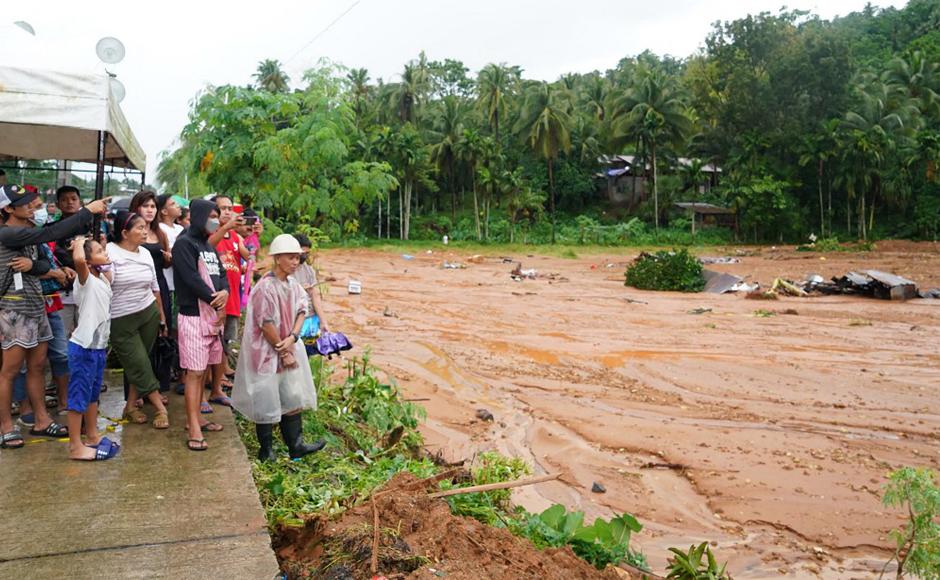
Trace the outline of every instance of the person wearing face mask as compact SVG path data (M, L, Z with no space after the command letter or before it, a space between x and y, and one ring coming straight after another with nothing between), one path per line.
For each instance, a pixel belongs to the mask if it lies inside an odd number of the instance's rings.
M3 363L0 369L0 447L8 449L22 448L25 441L13 424L10 409L13 382L25 360L27 368L27 389L35 417L31 435L58 438L68 435L68 430L54 421L45 410L43 371L47 355L47 347L53 336L45 310L45 302L39 277L47 273L51 266L37 245L75 234L92 224L94 214L104 214L108 200L98 200L71 217L46 228L36 228L32 221L35 209L32 205L38 196L17 185L6 185L2 189L10 204L2 209L4 223L0 230L0 337L0 345L3 351Z
M312 245L308 237L302 234L295 234L294 236L300 244L302 252L300 256L300 264L293 276L301 285L304 289L310 301L313 311L311 314L318 318L319 328L321 332L329 332L329 326L325 318L317 276L315 269L312 267L310 253Z
M209 240L210 235L219 228L218 212L213 202L197 200L191 203L191 225L176 241L173 248L173 266L178 310L177 325L181 368L186 369L184 390L188 435L187 448L193 451L204 451L209 447L202 433L221 431L222 426L202 419L201 407L206 372L212 367L220 365L223 359L222 330L224 325L229 292L228 280L219 257Z

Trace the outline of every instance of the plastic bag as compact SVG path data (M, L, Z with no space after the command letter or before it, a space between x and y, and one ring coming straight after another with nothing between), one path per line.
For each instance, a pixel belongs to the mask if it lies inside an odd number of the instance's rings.
M320 335L320 321L318 315L312 315L305 319L299 335L305 347L308 356L318 355L317 345L317 340Z
M316 354L330 358L334 355L338 355L343 351L350 350L352 345L346 336L341 333L335 332L324 332L316 341Z
M157 379L162 383L170 382L177 379L179 374L179 348L176 339L168 336L158 336L151 352L151 361L153 369Z

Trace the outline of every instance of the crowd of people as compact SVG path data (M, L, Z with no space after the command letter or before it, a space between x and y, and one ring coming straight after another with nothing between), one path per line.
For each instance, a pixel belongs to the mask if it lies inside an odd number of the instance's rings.
M292 459L322 449L324 442L304 443L300 411L316 407L316 394L300 333L305 321L316 315L321 329L327 330L315 273L309 262L310 241L303 236L280 235L269 245L267 267L257 265L263 224L250 208L237 213L232 197L220 195L182 207L179 198L142 191L133 196L127 210L108 212L108 199L83 203L78 188L61 186L48 206L30 186L1 184L0 189L0 424L0 449L21 449L27 442L19 427L28 428L30 437L69 438L68 457L75 460L107 460L119 454L121 445L98 432L98 405L109 351L123 371L125 402L122 418L128 423L169 429L168 397L174 391L184 397L187 448L195 452L209 449L206 434L223 430L223 426L206 418L220 406L233 407L255 423L262 461L274 458L273 426L278 423ZM46 365L54 382L58 408L51 414L46 406ZM239 322L246 324L240 339Z

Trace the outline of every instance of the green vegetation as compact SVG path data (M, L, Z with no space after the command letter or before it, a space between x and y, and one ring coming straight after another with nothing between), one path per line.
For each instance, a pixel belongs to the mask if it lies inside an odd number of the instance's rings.
M679 245L755 241L803 241L810 233L849 240L894 236L934 239L940 234L940 32L940 8L934 0L911 0L903 9L873 7L828 21L798 9L759 13L714 25L697 54L681 59L647 53L625 57L607 70L565 74L553 82L527 79L518 65L490 63L474 74L457 59L432 60L422 53L392 79L372 79L366 69L349 69L327 63L289 80L276 60L261 62L252 85L211 86L196 97L178 149L163 156L157 175L166 191L232 191L270 217L319 228L335 242L376 238L473 240L489 242L643 245ZM691 228L690 216L674 208L678 200L711 203L735 209L740 230ZM637 187L613 183L602 156L632 154Z
M647 290L694 292L701 291L705 284L702 265L697 258L685 249L667 251L660 251L652 254L643 252L627 269L625 275L625 285Z
M731 576L725 572L726 564L719 566L707 542L704 542L698 546L692 545L687 552L674 548L669 549L674 555L668 562L668 579L683 580L730 580Z
M346 362L346 376L340 385L331 383L333 369L318 356L310 361L318 391L318 410L304 414L305 433L328 440L326 449L301 461L288 461L284 452L276 462L253 463L253 473L270 527L301 525L305 518L317 516L333 517L364 500L399 472L408 471L422 479L439 473L440 469L420 453L421 436L416 429L424 411L414 404L403 401L396 387L379 379L377 369L370 364L368 354ZM570 545L577 555L599 568L624 561L646 568L645 557L629 548L630 534L643 528L629 513L609 520L597 519L592 526L583 526L583 512L566 513L564 506L557 505L536 516L510 504L511 490L496 491L456 495L445 498L454 514L474 518L485 524L505 528L517 535L529 539L539 548ZM477 457L467 479L458 487L512 481L530 473L530 468L521 460L486 451ZM250 423L239 421L241 435L249 453L254 454L258 448ZM329 558L342 560L349 546L326 546ZM439 483L442 490L456 487L449 479Z
M940 489L936 482L936 474L932 469L904 467L891 473L884 491L883 502L885 506L901 508L906 512L907 520L902 528L894 530L890 534L896 545L893 557L886 564L881 576L893 561L897 566L896 577L900 579L908 575L927 580L940 580Z

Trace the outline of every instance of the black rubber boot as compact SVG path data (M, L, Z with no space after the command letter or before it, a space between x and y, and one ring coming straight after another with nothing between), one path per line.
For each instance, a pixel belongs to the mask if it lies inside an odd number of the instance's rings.
M259 449L258 458L262 461L272 461L277 459L273 449L273 425L269 424L256 424L256 433L259 444Z
M281 419L280 426L282 436L289 449L289 454L291 459L298 459L322 449L325 445L324 440L319 440L311 444L304 443L302 439L302 419L300 414L293 415L283 415Z

